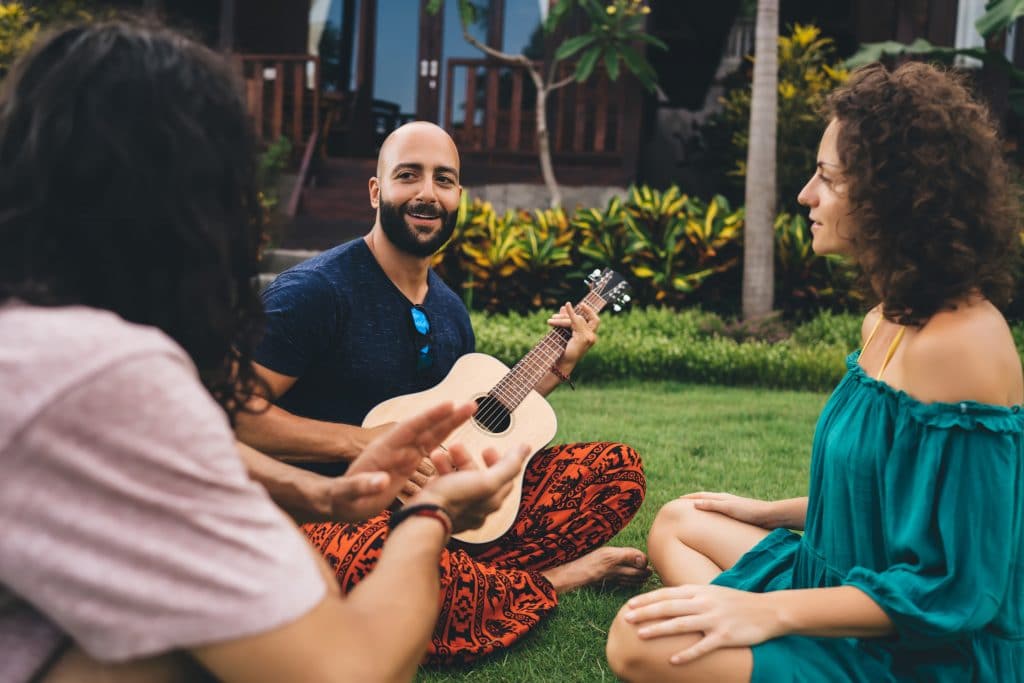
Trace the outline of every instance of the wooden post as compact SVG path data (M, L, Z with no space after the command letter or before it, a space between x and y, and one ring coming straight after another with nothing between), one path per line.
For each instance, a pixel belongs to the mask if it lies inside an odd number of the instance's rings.
M306 61L297 61L292 66L293 93L292 98L293 102L292 109L292 137L293 149L297 149L302 144L304 140L302 133L303 129L304 91L304 86L306 66Z
M274 81L273 100L272 123L272 142L277 140L282 135L283 127L284 81L285 78L284 67L282 62L279 61L274 64L274 70L275 76ZM297 140L294 144L298 144Z
M486 143L488 150L493 150L496 144L497 126L499 115L498 90L498 78L501 65L496 62L491 62L486 66L487 71L485 115L485 131Z
M263 67L263 62L257 62L253 64L254 72L252 78L246 82L251 83L252 111L255 126L259 140L263 141L265 132L263 117L264 90Z
M517 67L511 68L512 86L512 91L510 107L510 128L508 145L510 150L514 151L518 151L520 145L522 124L521 120L523 95L523 70Z
M340 91L347 92L351 88L353 55L355 28L355 0L344 0L342 12L341 31L339 43L339 69L342 80L338 85Z
M480 148L480 141L477 135L475 119L476 92L477 70L476 65L470 65L467 70L465 115L464 124L464 129L470 137L466 138L470 141L471 148L475 150Z
M235 36L235 0L221 0L221 9L219 27L218 47L223 52L231 52L234 50Z
M609 91L611 84L607 78L602 75L596 79L598 81L595 88L596 96L593 110L595 114L593 149L594 152L604 152L606 144L606 130L608 123L608 110L611 104L611 99L609 96Z

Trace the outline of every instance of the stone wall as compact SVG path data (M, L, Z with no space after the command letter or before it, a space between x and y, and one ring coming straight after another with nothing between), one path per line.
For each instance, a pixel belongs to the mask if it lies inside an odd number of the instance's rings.
M529 210L549 207L550 197L546 186L541 184L508 183L464 187L471 197L491 202L498 214L510 209L525 209ZM612 186L562 186L563 207L570 211L578 205L589 207L604 207L614 195L625 197L627 188Z

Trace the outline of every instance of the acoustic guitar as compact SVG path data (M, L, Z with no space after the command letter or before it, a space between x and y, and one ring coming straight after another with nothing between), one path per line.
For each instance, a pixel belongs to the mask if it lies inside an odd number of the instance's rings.
M520 506L524 471L530 459L550 442L557 430L557 419L551 406L534 388L563 353L571 336L570 329L554 328L511 369L495 358L482 353L469 353L458 359L443 381L431 389L390 399L374 407L363 421L362 427L372 427L400 420L427 407L446 401L462 403L475 399L478 408L474 416L446 438L441 447L460 442L482 466L481 452L491 446L501 453L525 443L530 447L531 455L514 481L513 489L499 508L488 517L480 528L456 534L456 538L466 543L479 544L495 541L512 526ZM616 311L629 300L627 283L619 273L607 269L593 272L587 279L590 291L581 301L598 312L609 305Z

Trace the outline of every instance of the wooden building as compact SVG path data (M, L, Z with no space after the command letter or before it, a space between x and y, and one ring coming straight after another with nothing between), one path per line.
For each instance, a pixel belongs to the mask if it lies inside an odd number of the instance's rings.
M460 147L466 184L541 183L536 153L535 94L525 70L488 59L463 39L456 0L445 0L437 16L426 13L427 0L121 0L163 13L171 23L188 27L209 44L233 55L245 79L249 105L264 141L289 136L306 175L319 164L319 190L295 193L288 207L294 214L305 204L308 223L351 220L362 229L369 217L364 188L379 144L391 129L410 119L433 120L447 129ZM648 53L659 77L659 93L652 97L627 75L612 83L602 76L554 92L548 108L554 164L560 183L569 186L624 186L638 179L656 181L671 178L672 153L659 133L659 112L667 107L690 111L705 106L722 58L740 58L727 53L753 47L750 40L737 40L737 21L742 1L650 0L649 30L669 44L669 51ZM937 45L958 45L969 15L986 3L981 0L781 0L782 23L813 22L836 39L841 54L851 54L859 43L924 38ZM555 48L539 29L549 0L474 0L483 11L471 31L480 40L505 51L539 57ZM661 153L667 172L653 173L650 149ZM997 111L1000 105L1000 83L986 85ZM1024 39L1009 51L1019 64Z

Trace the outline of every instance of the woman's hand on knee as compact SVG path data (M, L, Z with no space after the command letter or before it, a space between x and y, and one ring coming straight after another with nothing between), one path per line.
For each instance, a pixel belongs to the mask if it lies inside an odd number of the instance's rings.
M778 524L773 514L773 503L768 501L742 497L727 493L709 492L688 493L680 498L691 501L696 509L719 513L742 522L764 528L776 528Z
M764 594L754 593L713 585L684 585L659 589L636 597L627 602L624 620L637 626L637 635L643 640L687 634L702 634L701 639L670 656L670 664L688 663L720 648L752 646L785 634L783 624L773 602Z

